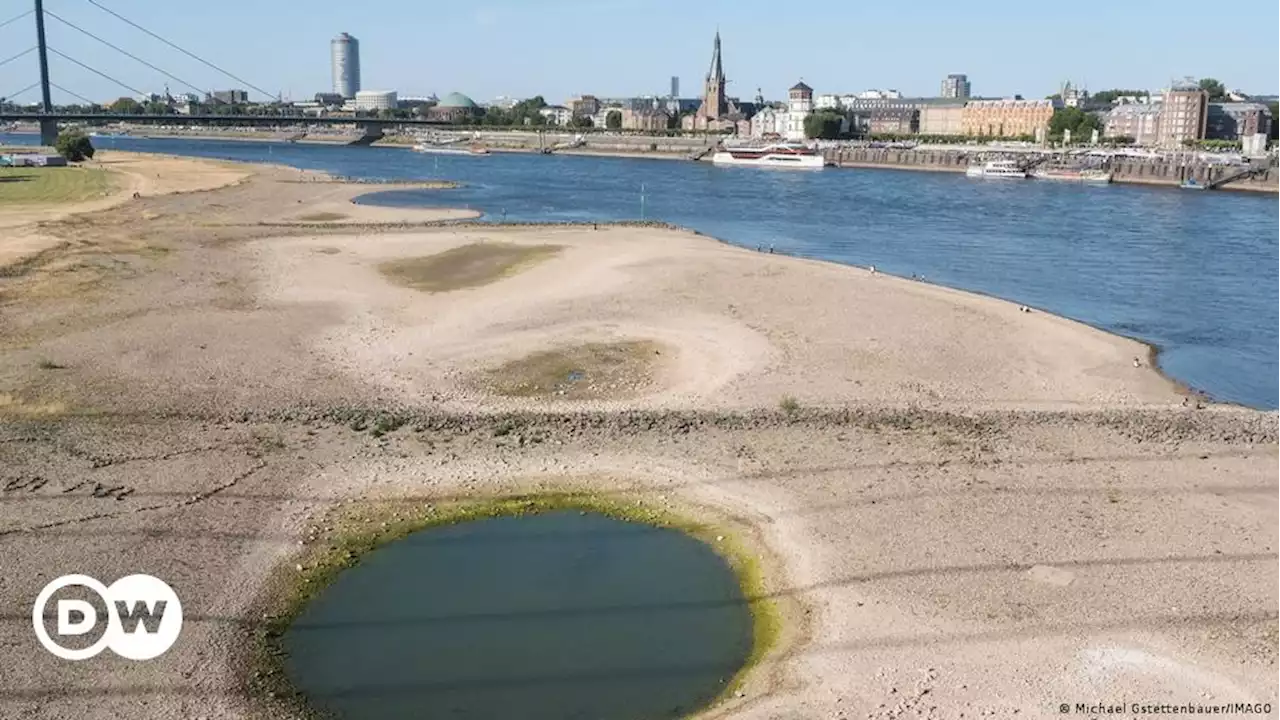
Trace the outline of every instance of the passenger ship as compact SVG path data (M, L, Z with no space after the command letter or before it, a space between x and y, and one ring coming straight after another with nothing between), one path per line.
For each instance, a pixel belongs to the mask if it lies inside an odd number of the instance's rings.
M998 160L987 162L981 165L970 165L966 170L967 177L990 178L1001 178L1024 179L1028 178L1028 173L1014 161L1008 160Z
M1060 181L1078 182L1086 184L1109 184L1112 180L1112 173L1101 169L1044 168L1032 171L1032 177L1036 179Z
M714 153L712 157L713 164L726 165L820 169L826 164L823 156L817 149L796 143L782 143L761 147L751 147L723 148Z
M478 145L467 147L459 147L455 145L445 144L420 143L413 146L413 150L420 153L450 155L489 155L490 151L486 148Z

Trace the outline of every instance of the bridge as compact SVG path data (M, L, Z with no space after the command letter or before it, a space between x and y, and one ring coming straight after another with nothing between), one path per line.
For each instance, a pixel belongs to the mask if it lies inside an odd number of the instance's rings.
M41 102L37 112L6 111L0 107L0 122L33 122L39 124L42 144L51 145L56 141L59 123L103 124L108 123L155 124L167 125L256 126L350 125L364 130L358 143L367 143L382 137L384 129L394 126L449 125L442 121L422 119L392 119L373 117L290 115L210 114L174 115L130 114L113 112L73 113L57 111L52 103L51 91L52 87L91 105L98 105L50 80L48 56L50 52L67 61L90 71L137 95L144 93L48 45L45 30L46 16L181 84L205 95L209 93L123 48L45 9L42 0L33 0L34 8L9 19L0 18L0 29L34 14L37 44L9 58L0 58L0 67L34 51L38 55L40 76L38 81L7 96L0 95L0 100L10 100L36 88L40 89ZM278 98L211 62L173 43L105 6L98 0L84 0L89 4L229 78L273 100Z
M106 113L75 113L49 112L29 113L0 111L0 121L33 122L48 121L93 124L124 122L140 124L163 124L172 125L195 124L208 124L266 126L325 125L350 125L380 127L410 125L453 126L446 121L419 119L391 119L372 117L285 115L219 115L209 114L187 115L165 115Z
M90 125L122 122L132 124L173 125L244 126L294 128L301 125L354 126L362 130L363 134L358 143L372 142L384 136L384 129L393 126L450 126L449 122L423 119L389 119L372 117L285 115L217 115L207 114L185 115L162 115L114 113L8 112L0 111L0 122L39 122L43 145L52 145L57 135L58 123L73 123Z

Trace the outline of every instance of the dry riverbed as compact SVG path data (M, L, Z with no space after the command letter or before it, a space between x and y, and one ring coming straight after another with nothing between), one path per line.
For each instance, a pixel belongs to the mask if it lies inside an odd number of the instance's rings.
M1060 702L1275 702L1277 630L1277 451L1275 414L1200 404L1151 368L1143 345L1001 301L845 267L746 251L686 232L639 226L509 227L465 224L466 211L384 210L350 203L370 187L318 181L295 170L231 166L241 179L212 190L128 199L89 214L42 218L37 230L55 242L0 269L0 581L5 647L0 656L0 717L236 717L268 712L244 656L264 628L272 581L328 538L325 520L354 500L415 509L480 496L560 490L639 499L649 506L725 527L762 561L761 595L784 600L785 641L711 717L758 718L1059 717ZM177 645L155 662L59 661L40 648L31 630L31 602L49 579L77 571L108 581L138 571L166 578L182 597L187 623Z

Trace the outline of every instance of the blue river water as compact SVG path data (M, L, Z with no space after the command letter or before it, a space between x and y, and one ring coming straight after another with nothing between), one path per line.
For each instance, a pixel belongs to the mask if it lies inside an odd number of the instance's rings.
M463 206L482 210L488 220L557 222L644 219L668 221L744 247L775 246L779 252L860 265L1016 301L1153 344L1160 349L1159 366L1172 377L1221 401L1274 410L1278 406L1278 235L1280 208L1274 195L1131 186L1088 187L1065 183L979 181L956 174L885 170L776 171L667 160L516 154L429 156L401 149L175 139L97 138L99 147L276 163L364 179L449 179L464 185L447 191L390 190L367 195L360 201L386 205ZM0 136L0 143L34 141L33 136Z

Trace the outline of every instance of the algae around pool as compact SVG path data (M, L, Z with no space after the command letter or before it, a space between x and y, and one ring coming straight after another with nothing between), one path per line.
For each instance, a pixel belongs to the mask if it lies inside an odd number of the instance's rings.
M754 654L752 607L732 566L704 542L678 530L572 509L476 520L422 530L373 551L339 575L305 607L282 638L289 677L316 710L344 719L432 717L628 720L684 717L716 701Z

